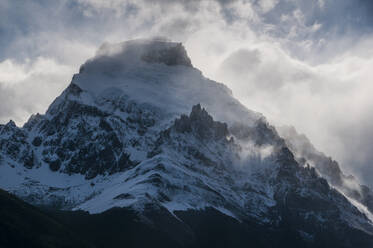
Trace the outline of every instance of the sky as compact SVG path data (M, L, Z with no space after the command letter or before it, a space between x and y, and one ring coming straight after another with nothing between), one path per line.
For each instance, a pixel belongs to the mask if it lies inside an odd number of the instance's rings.
M373 120L373 69L373 1L369 0L176 0L17 0L0 0L0 123L6 123L11 119L21 126L33 112L44 113L48 106L70 82L73 74L78 72L79 66L92 56L100 45L106 42L112 43L137 38L166 37L172 40L183 42L194 66L200 69L205 76L224 83L232 89L234 95L250 109L263 113L273 125L292 125L301 133L305 133L317 148L339 161L346 172L354 174L367 184L373 186L373 132L371 124Z

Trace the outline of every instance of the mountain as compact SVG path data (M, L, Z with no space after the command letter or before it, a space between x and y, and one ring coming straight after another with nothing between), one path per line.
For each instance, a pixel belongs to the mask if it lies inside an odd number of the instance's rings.
M341 169L337 161L333 160L332 158L317 150L306 136L298 133L293 126L283 126L278 128L280 135L284 138L287 145L291 150L295 156L298 163L304 166L311 166L315 168L319 175L327 179L329 184L337 189L351 200L355 201L360 210L370 216L373 211L373 192L368 186L360 184L358 180L353 175L345 175Z
M44 115L34 114L23 127L18 127L12 121L0 127L0 187L35 205L61 210L88 211L90 215L77 224L72 216L68 225L77 226L84 237L84 223L102 223L101 216L109 215L111 220L134 214L144 226L153 226L159 232L164 230L167 242L172 240L182 247L205 247L211 236L202 234L219 235L218 241L226 239L228 243L218 242L215 247L228 244L236 246L253 243L261 247L331 247L371 247L373 243L373 227L369 199L356 197L337 185L333 178L338 176L324 160L303 154L294 140L278 134L277 130L267 122L263 115L249 110L237 101L226 86L206 78L192 64L182 44L161 40L134 40L116 44L105 44L98 51L95 57L84 63L67 88L50 106ZM117 222L129 229L134 222ZM268 241L269 234L274 240ZM107 227L112 223L104 222Z

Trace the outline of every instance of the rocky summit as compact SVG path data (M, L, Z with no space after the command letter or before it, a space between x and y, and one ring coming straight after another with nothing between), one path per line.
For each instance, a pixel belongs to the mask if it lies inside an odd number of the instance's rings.
M328 247L373 247L373 193L368 187L360 185L356 179L343 173L336 162L314 148L310 142L291 128L276 129L259 113L249 110L236 99L225 85L205 78L199 70L194 67L181 43L156 40L134 40L121 43L103 45L94 57L81 66L79 73L74 75L70 84L43 115L33 115L23 127L17 127L13 121L0 126L0 187L33 205L51 209L62 225L72 226L81 237L89 239L88 229L101 239L89 240L99 247L116 247L124 239L128 247L143 247L144 241L130 231L123 233L119 230L138 228L157 246L190 247ZM112 227L111 231L98 229L103 224Z

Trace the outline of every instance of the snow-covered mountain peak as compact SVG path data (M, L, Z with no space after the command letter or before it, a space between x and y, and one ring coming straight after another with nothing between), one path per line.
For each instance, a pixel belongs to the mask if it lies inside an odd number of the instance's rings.
M144 104L151 107L153 112L158 110L163 115L175 118L190 111L195 104L200 103L218 120L230 123L243 123L250 126L263 115L249 110L233 97L231 90L222 84L205 78L199 70L193 67L182 44L160 40L134 40L116 44L105 44L98 50L97 55L82 65L79 73L74 75L70 85L61 96L57 98L48 110L47 115L53 115L57 112L61 111L61 107L67 106L66 102L70 101L79 102L85 105L97 107L104 111L113 111L125 101L133 101L139 104Z
M301 230L308 225L307 232L314 233L314 228L320 226L342 228L348 225L372 234L373 228L369 216L373 208L371 191L366 187L364 195L353 197L358 203L351 203L344 195L350 196L356 193L351 190L339 192L328 185L336 186L342 176L334 177L337 167L334 162L321 156L319 152L302 153L293 147L292 139L280 136L262 115L248 109L235 99L229 89L224 85L204 77L200 71L192 66L181 44L156 40L136 40L113 45L105 45L100 48L96 56L86 62L67 88L51 105L45 115L35 115L21 128L9 123L0 127L0 187L12 192L33 204L50 205L70 209L81 209L96 213L115 207L132 207L141 212L145 205L164 207L170 211L212 207L242 221L249 220L275 226L285 219ZM315 168L327 179L320 178L315 169L304 164L305 160L319 164ZM368 207L367 211L357 208L358 204Z
M16 123L12 120L9 121L9 122L4 125L1 125L0 128L0 134L4 134L12 132L17 129Z
M115 70L120 71L146 64L163 64L169 66L181 66L192 67L191 61L184 47L181 43L173 42L157 39L137 39L115 44L104 43L98 50L95 57L89 60L80 68L80 72L102 72L111 73L115 71Z

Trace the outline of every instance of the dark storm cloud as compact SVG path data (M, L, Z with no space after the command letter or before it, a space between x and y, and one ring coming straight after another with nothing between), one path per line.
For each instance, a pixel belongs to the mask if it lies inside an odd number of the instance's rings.
M281 14L289 15L298 8L303 13L304 19L306 25L311 25L316 22L321 23L323 26L322 30L324 34L327 33L336 33L343 34L344 32L351 31L357 32L362 31L371 31L373 27L373 18L372 14L373 8L373 2L369 0L334 0L312 1L281 1L269 12L265 16L268 22L274 23L281 22Z
M112 28L116 29L121 26L124 31L132 28L126 26L126 20L131 16L137 15L142 9L156 5L161 8L165 15L169 14L170 6L179 5L190 14L197 14L202 11L201 3L208 1L167 0L147 1L130 1L98 1L61 0L53 1L43 0L21 1L2 0L0 11L0 47L0 60L13 57L19 59L26 57L34 57L44 52L39 45L32 42L21 42L30 38L36 39L38 34L42 35L48 32L61 34L62 33L70 39L97 40L96 45L104 41L103 37L110 34ZM255 11L265 24L275 26L270 32L274 36L285 37L294 31L295 22L300 21L306 26L311 26L317 23L321 25L320 29L314 33L298 31L291 39L319 39L330 36L343 35L348 31L362 35L373 30L373 2L368 0L296 0L292 1L256 0L247 1L233 0L211 0L219 4L222 16L229 24L240 18L231 6L236 2L250 2ZM194 19L174 19L163 25L171 34L179 31L192 28L190 24ZM152 25L156 25L157 20L148 20L140 28L148 29ZM274 2L273 7L268 10L263 10L261 2ZM262 22L255 28L259 31L263 28ZM283 20L289 17L289 23ZM100 35L96 35L99 30Z

